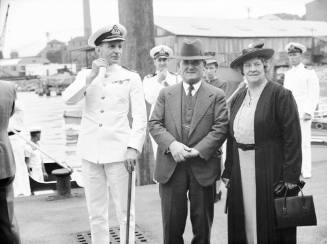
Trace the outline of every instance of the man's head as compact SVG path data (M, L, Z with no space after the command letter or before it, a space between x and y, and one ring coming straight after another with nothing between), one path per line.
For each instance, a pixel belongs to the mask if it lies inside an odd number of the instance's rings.
M179 58L178 56L177 58L182 61L180 61L180 71L182 78L183 76L183 81L184 81L190 84L193 84L199 81L203 76L204 69L206 56L203 55L202 43L197 39L193 41L187 40L185 40L182 45Z
M216 75L218 68L218 62L214 59L209 59L211 60L206 60L205 69L205 74L207 78L207 79L211 80L215 78L216 76Z
M37 128L34 128L30 129L30 132L31 140L35 143L39 141L40 141L41 137L41 129Z
M150 50L150 56L153 58L155 67L156 67L156 71L163 71L168 69L168 66L169 60L171 57L173 53L173 52L171 48L165 45L159 45L157 46L156 46Z
M126 28L119 24L115 24L104 27L100 29L90 36L88 43L90 46L95 47L95 51L99 57L105 59L109 65L112 64L120 63L122 52L123 46L123 42L127 33Z
M296 66L301 63L303 55L303 54L306 50L306 47L303 45L299 43L297 43L291 42L286 45L285 50L287 51L289 60L291 66Z

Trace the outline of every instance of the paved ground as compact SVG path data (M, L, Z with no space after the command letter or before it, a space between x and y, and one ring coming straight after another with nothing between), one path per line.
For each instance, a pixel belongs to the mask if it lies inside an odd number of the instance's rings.
M83 189L73 190L74 197L66 200L48 201L48 196L41 196L22 198L17 198L15 208L16 214L20 229L22 244L77 244L74 238L74 233L81 232L89 230L88 221L84 196ZM318 221L318 226L310 227L302 227L298 228L298 244L327 244L327 192L326 188L327 184L327 146L315 145L312 152L313 156L313 175L312 179L308 180L305 187L304 194L313 194ZM136 217L138 226L148 238L148 243L154 244L158 244L162 243L162 235L160 203L157 185L149 185L136 188ZM222 200L215 205L215 216L212 231L212 244L227 243L226 215L223 212L226 193L224 188ZM190 243L192 234L189 219L185 233L185 243ZM110 211L109 216L111 220L110 225L113 226L117 225L113 209L113 204L110 202Z

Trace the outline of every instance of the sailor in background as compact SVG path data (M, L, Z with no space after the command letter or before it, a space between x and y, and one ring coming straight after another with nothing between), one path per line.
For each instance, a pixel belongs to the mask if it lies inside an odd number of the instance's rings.
M113 24L100 29L90 36L88 45L94 47L98 58L92 62L92 69L85 69L79 72L75 80L63 93L63 97L66 104L74 104L84 99L83 113L77 151L82 160L83 179L91 229L92 243L97 244L109 243L109 222L108 218L109 198L109 189L115 205L116 214L120 227L120 243L125 243L127 214L127 197L129 173L133 171L131 206L129 237L129 243L135 243L135 180L134 167L138 156L142 150L146 133L147 119L144 95L141 79L138 73L129 70L119 65L123 50L123 42L127 33L125 27L119 24ZM127 115L131 109L132 120L131 127Z
M154 106L160 91L162 88L170 86L176 84L181 81L181 77L176 74L172 73L168 71L168 64L173 55L173 52L171 48L165 45L159 45L154 47L150 51L150 55L153 59L156 70L154 74L150 74L146 76L143 81L143 85L145 100L151 105L150 116L154 108ZM157 147L156 143L151 136L150 136L154 154L154 157L156 157Z
M9 121L8 132L9 139L11 144L15 160L16 166L16 172L15 177L13 183L14 195L15 197L20 196L27 196L31 195L31 191L30 186L28 169L25 160L25 156L24 151L26 146L26 142L19 137L20 136L15 134L17 133L21 134L24 129L24 113L23 109L22 104L20 104L17 98L15 105L15 109L13 114Z
M33 179L39 182L44 182L48 177L44 164L44 159L42 153L36 148L29 144L26 144L25 151L25 161L28 167L30 175ZM37 127L30 129L30 138L32 143L37 144L35 145L40 146L39 142L41 138L41 129Z
M285 74L284 87L292 91L292 92L297 104L300 118L302 138L302 177L307 178L311 178L311 125L313 116L319 100L319 81L315 71L310 69L306 68L302 62L303 54L306 50L305 46L299 43L290 42L285 48L287 52L291 68Z

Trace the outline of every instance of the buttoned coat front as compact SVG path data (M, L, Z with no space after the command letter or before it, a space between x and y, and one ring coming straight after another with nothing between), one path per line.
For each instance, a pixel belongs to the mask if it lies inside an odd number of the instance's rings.
M8 82L0 81L0 179L8 178L14 176L15 172L15 162L10 142L8 136L8 129L9 119L14 112L15 101L16 95L16 91L14 85Z
M303 119L304 113L307 113L314 117L314 112L319 101L319 81L317 76L314 70L307 69L301 62L298 66L292 68L288 71L285 74L284 87L292 91L298 108L300 119Z
M110 73L106 74L101 68L99 74L88 87L86 84L86 77L92 71L88 69L80 71L75 80L65 91L62 96L67 104L74 104L85 98L80 132L78 142L78 152L81 158L96 163L107 163L124 161L127 148L131 147L141 152L145 138L147 121L145 103L141 79L139 75L135 72L130 71L118 65L114 65ZM132 122L130 127L128 118L128 114L131 109Z
M201 85L197 93L197 97L191 124L187 146L192 147L198 150L201 156L191 160L191 167L194 175L199 184L203 186L208 186L214 183L218 176L220 171L220 167L214 153L220 148L226 137L228 124L228 113L223 91L208 84L202 81ZM182 142L182 122L182 92L185 92L181 83L162 89L157 100L155 107L149 122L150 133L158 144L158 147L154 179L163 184L168 182L174 171L177 164L169 151L170 144L174 141Z

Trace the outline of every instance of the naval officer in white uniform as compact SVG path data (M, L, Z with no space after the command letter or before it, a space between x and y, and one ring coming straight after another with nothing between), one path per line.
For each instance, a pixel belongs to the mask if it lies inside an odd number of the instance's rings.
M319 100L319 81L315 71L310 69L306 68L302 62L302 54L306 51L306 47L300 43L296 43L292 42L287 45L285 49L286 49L289 58L291 69L285 73L284 87L292 91L292 92L297 104L300 118L302 138L302 177L307 178L311 178L311 125L315 110Z
M62 96L67 104L74 104L83 99L85 100L78 145L78 152L82 159L83 177L93 244L102 244L109 243L109 226L108 221L109 189L114 201L117 218L120 224L120 243L125 243L128 178L128 172L133 170L137 157L141 153L146 133L147 120L144 96L142 84L139 74L126 69L120 65L123 44L126 34L126 28L118 23L100 29L89 37L88 44L94 48L99 58L93 61L91 69L81 70L74 81L65 91ZM130 238L129 243L135 243L134 231L135 227L134 198L135 178L133 175L130 227ZM133 121L130 127L127 115L130 109Z
M146 101L151 105L150 113L149 117L150 117L155 105L158 96L161 89L175 84L181 81L181 77L179 75L172 73L168 71L168 67L169 61L173 56L173 52L171 48L165 45L157 45L150 50L150 55L153 59L156 70L155 73L145 76L143 80L143 87ZM151 135L150 136L153 150L154 154L154 157L156 157L157 147L157 143L153 139Z

